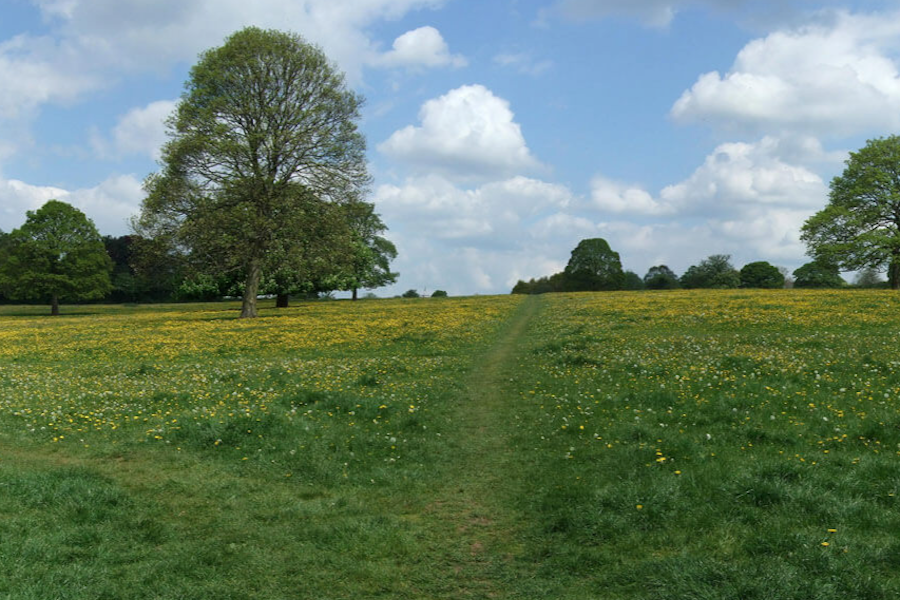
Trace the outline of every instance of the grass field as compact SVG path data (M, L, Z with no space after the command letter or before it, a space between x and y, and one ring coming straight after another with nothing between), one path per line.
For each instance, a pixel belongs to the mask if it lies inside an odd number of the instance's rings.
M585 294L311 303L287 309L264 308L259 320L239 321L234 306L69 307L61 318L42 317L43 307L0 307L0 599L589 598L897 598L900 587L900 298L890 292L779 290Z

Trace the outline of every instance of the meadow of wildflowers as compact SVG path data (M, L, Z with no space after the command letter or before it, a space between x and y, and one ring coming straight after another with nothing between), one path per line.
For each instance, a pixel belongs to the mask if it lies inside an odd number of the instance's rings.
M30 315L27 307L0 308L0 565L0 598L479 598L896 598L900 592L900 300L890 291L734 291L617 293L312 303L285 309L266 308L258 320L237 320L233 306L81 307L58 319Z

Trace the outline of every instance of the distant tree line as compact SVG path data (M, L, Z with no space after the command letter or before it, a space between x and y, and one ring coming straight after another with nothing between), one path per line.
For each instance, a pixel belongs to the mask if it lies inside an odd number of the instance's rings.
M730 255L712 255L690 267L680 276L666 265L652 266L642 278L632 271L624 271L618 253L613 251L603 238L594 238L580 241L563 272L527 281L519 280L512 290L513 294L540 294L552 292L622 290L724 289L745 288L774 289L787 287L808 288L836 288L848 286L841 277L836 264L820 259L805 264L790 274L787 269L777 267L765 261L750 262L739 270L732 265ZM856 281L856 287L879 287L886 285L874 270L867 270L860 273Z

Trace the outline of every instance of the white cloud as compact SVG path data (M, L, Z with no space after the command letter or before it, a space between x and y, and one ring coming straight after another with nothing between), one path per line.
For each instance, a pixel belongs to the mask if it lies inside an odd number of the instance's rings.
M534 76L538 76L544 73L553 67L553 61L549 60L535 60L529 53L501 53L493 57L493 62L498 65L505 68L512 68L521 73Z
M680 11L701 8L721 12L736 13L753 23L761 23L784 22L811 8L809 0L612 0L557 0L550 10L541 11L541 21L553 13L560 13L566 18L579 21L602 19L615 16L638 19L648 27L663 28L669 26ZM816 8L840 5L842 0L818 0Z
M596 231L621 253L625 267L639 271L660 263L682 270L711 254L732 254L736 267L758 259L797 267L806 250L799 238L799 231L804 221L827 202L828 188L822 178L810 168L814 165L833 165L839 154L826 152L814 138L790 136L781 138L766 137L754 143L728 143L719 145L690 176L680 182L667 186L655 197L642 188L615 183L599 176L593 180L591 200L587 205L605 220L597 224ZM627 216L636 217L635 221L624 220Z
M408 180L403 186L383 185L376 190L373 200L387 220L401 222L424 238L434 240L463 240L469 245L511 248L520 243L520 234L530 221L549 211L555 211L566 208L573 200L571 192L563 186L519 176L506 180L488 183L475 189L462 189L443 177L432 175Z
M806 132L821 135L847 135L896 130L900 125L900 75L896 58L900 45L900 13L867 16L839 13L830 23L809 25L793 30L778 31L748 44L740 52L728 73L707 72L673 104L671 114L677 121L710 123L727 129L737 127L751 130L774 129Z
M686 180L665 187L656 198L642 188L621 184L600 176L593 178L591 199L593 208L615 215L664 216L695 217L701 215L727 217L740 214L749 207L780 207L810 210L823 204L827 196L827 187L822 178L805 165L812 163L831 162L835 156L823 151L817 141L804 137L778 138L766 137L755 143L728 143L719 145ZM782 157L783 153L790 155L790 162Z
M756 143L729 143L720 145L705 160L703 164L685 181L664 188L660 195L661 202L684 214L710 214L729 215L738 213L748 206L802 208L810 210L823 204L827 196L827 187L820 176L803 166L786 162L779 156L780 140L769 136Z
M102 89L124 73L168 70L177 63L194 62L201 51L219 45L233 32L249 25L295 31L322 48L345 71L350 83L361 81L363 66L377 59L377 43L365 32L371 24L380 20L398 18L412 10L439 7L444 0L356 0L352 3L321 0L136 0L125 2L106 0L35 0L51 29L52 37L18 36L0 44L0 116L11 118L45 103L65 103L81 98L85 93Z
M453 90L438 98L427 101L422 107L419 114L421 125L417 127L411 125L397 131L378 147L380 151L419 170L437 172L452 178L464 180L486 180L497 179L533 170L540 166L529 150L507 101L495 95L482 85L467 85Z
M632 0L562 0L556 4L564 15L573 19L589 19L604 18L610 16L632 16L640 19L649 25L656 27L663 27L668 25L675 15L677 6L684 3L670 0L643 0L639 3Z
M601 176L595 176L591 183L591 198L594 206L603 211L615 214L656 215L673 214L674 207L657 201L646 191L638 187L624 185Z
M411 68L428 68L449 66L457 68L466 66L467 62L463 56L450 54L448 46L438 30L429 26L425 26L407 32L395 39L392 50L386 53L374 61L376 65L406 67Z
M163 100L151 103L147 106L133 109L121 117L112 131L111 141L96 135L92 141L95 151L102 157L107 158L116 156L137 154L149 157L155 160L159 159L162 146L167 140L165 121L173 112L177 105L176 101Z
M138 211L143 195L140 181L131 176L116 176L105 181L94 187L71 191L56 187L32 185L21 181L0 179L0 229L7 232L20 226L25 222L27 210L36 210L52 198L69 203L82 211L94 222L102 235L124 235L128 230L127 222L129 218Z

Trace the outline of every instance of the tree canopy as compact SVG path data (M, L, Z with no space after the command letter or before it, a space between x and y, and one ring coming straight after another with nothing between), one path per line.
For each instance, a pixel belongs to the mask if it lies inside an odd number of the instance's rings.
M612 251L607 241L602 238L583 239L572 252L570 259L564 271L567 291L585 291L616 290L623 288L625 277L618 252Z
M829 202L825 208L808 219L802 229L801 238L807 245L810 255L846 271L873 268L888 272L892 289L900 289L900 136L872 139L859 151L851 153L843 173L833 179L830 185Z
M112 263L96 227L80 210L58 200L51 200L35 211L28 211L25 225L11 232L4 240L0 263L0 286L8 298L46 300L51 303L51 315L59 315L59 300L87 300L103 298L112 288L110 277Z
M680 286L677 275L666 265L658 265L650 268L643 278L645 288L651 290L676 289Z
M740 274L732 265L730 255L712 255L695 265L689 267L681 277L680 282L683 288L736 288L740 286Z
M212 273L238 273L243 283L242 317L256 317L256 300L263 275L307 269L303 244L312 218L321 213L318 203L343 203L359 200L368 184L364 137L356 130L362 98L346 88L343 75L336 71L321 50L307 43L298 35L249 27L231 35L222 46L206 51L191 70L184 94L168 124L169 140L162 150L162 170L145 181L147 196L133 228L144 237L166 241L165 245L190 255L190 263ZM350 244L332 249L337 255L353 252Z

